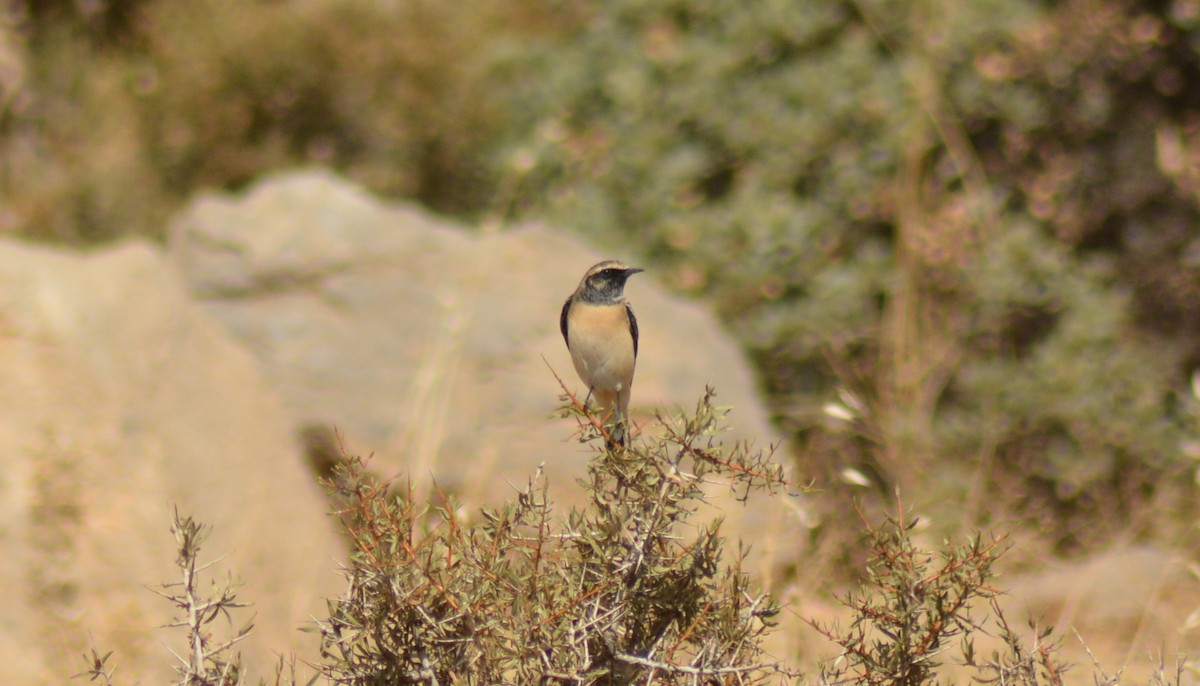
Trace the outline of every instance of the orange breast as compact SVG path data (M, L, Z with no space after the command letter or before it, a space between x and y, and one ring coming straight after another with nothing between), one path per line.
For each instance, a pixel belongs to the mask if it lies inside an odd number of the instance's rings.
M598 395L628 396L628 391L632 384L635 362L633 343L628 316L624 303L597 306L578 302L571 310L568 317L568 340L575 368L582 380Z

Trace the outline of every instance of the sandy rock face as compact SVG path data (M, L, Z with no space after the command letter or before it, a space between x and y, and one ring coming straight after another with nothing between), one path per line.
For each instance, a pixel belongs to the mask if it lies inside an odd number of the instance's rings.
M93 644L102 652L112 651L123 682L163 683L171 678L171 656L163 644L181 650L182 634L155 629L171 620L171 607L144 587L176 580L174 541L169 530L173 506L213 527L202 558L226 557L211 570L221 579L228 570L245 583L240 597L252 602L257 630L242 647L248 668L269 676L277 653L292 650L312 657L317 646L312 636L297 631L340 586L334 567L344 554L320 492L303 466L292 420L250 356L190 298L173 268L154 247L133 243L85 255L0 242L0 536L0 585L7 590L0 606L0 663L10 683L64 683L84 666L79 655Z
M169 249L204 306L252 351L293 412L303 421L337 427L353 451L375 454L375 468L422 482L432 477L470 504L512 495L543 462L557 502L572 502L590 450L573 441L574 421L552 419L561 392L555 371L575 393L587 393L576 376L558 327L561 306L588 267L606 257L565 234L533 226L490 233L472 232L410 206L382 202L345 181L321 171L305 171L265 180L241 196L213 195L198 199L173 222ZM707 383L716 386L719 404L734 406L731 438L753 439L763 446L775 436L758 396L747 360L701 305L672 296L655 283L653 271L635 276L625 290L640 320L641 342L631 413L640 424L677 407L692 409Z

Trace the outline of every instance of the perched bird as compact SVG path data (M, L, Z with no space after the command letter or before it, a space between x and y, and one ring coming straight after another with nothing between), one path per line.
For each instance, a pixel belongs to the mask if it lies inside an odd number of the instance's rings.
M603 423L609 427L611 442L625 445L626 418L638 349L639 330L634 313L624 296L624 287L629 276L644 271L615 260L608 260L599 263L587 270L576 290L564 303L560 317L560 328L578 374L602 410Z

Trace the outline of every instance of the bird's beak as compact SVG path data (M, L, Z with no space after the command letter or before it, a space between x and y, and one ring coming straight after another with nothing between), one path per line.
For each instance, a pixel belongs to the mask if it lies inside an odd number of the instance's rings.
M630 268L626 270L626 275L629 276L638 273L645 271L641 268Z

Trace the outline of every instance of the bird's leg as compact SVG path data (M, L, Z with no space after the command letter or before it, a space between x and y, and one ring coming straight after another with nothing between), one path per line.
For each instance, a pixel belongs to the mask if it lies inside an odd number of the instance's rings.
M606 440L607 448L613 451L617 446L624 447L626 444L626 425L625 418L619 413L612 413L611 417L613 420L611 424L605 423L608 428L609 434Z
M617 407L607 407L603 409L601 425L604 429L604 436L606 443L606 447L610 450L614 450L617 446L624 447L626 444L626 422L623 414Z
M593 408L599 411L599 426L605 439L607 449L612 450L619 446L624 447L626 443L626 425L623 415L613 405ZM591 400L595 390L590 387L588 393L584 400L585 407ZM615 405L618 401L614 399L610 404Z

